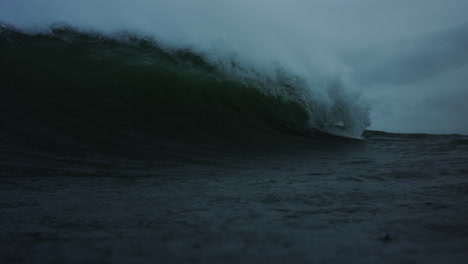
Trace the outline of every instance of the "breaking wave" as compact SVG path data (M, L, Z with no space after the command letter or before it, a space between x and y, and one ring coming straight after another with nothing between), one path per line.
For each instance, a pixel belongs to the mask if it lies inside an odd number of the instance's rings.
M279 65L270 71L244 65L231 54L215 56L187 48L178 48L160 44L157 40L130 33L107 34L85 31L62 25L51 27L46 32L26 33L12 27L2 26L0 34L1 115L0 120L4 124L1 133L10 140L36 140L48 145L81 144L87 145L146 144L153 142L196 142L206 144L228 143L283 142L293 138L322 138L337 135L344 137L359 138L369 123L368 107L360 101L358 96L347 92L342 81L338 79L317 84Z

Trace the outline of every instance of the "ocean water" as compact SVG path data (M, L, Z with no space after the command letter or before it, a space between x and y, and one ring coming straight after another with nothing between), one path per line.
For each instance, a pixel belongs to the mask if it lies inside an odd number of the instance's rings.
M168 263L345 263L466 263L468 256L468 135L399 134L365 130L370 124L368 107L338 81L316 84L279 66L273 70L263 71L243 65L234 57L219 59L189 49L166 46L153 39L127 33L107 35L96 32L86 32L66 26L57 26L40 33L28 33L2 25L0 38L0 262L5 263L80 263L84 262L117 263L151 262Z

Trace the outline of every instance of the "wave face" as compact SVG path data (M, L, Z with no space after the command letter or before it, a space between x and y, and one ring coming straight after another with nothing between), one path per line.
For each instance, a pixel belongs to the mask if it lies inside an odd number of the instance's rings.
M238 63L234 58L221 60L212 58L188 49L178 49L160 45L154 40L135 36L129 33L109 36L81 31L63 26L50 28L47 33L28 34L3 26L0 36L1 106L2 135L10 141L26 141L53 147L79 147L87 146L107 148L143 146L149 148L168 142L211 144L276 144L330 139L332 134L341 136L358 138L369 124L367 108L359 105L358 100L344 91L338 81L328 85L326 89L314 89L301 77L290 73L278 66L274 75L266 75Z

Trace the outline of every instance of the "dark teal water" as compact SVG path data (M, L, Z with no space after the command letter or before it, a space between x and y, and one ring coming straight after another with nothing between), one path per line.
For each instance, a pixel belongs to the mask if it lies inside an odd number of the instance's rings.
M153 41L128 35L116 39L66 28L53 29L50 33L30 35L3 27L0 37L0 260L5 263L73 263L92 262L109 263L146 262L169 263L282 263L289 261L300 263L465 263L468 258L468 136L458 135L396 134L365 130L362 139L340 137L324 132L334 127L346 130L346 120L323 120L311 126L309 121L324 113L310 111L297 96L301 93L297 80L285 77L263 82L231 76L193 51L162 48ZM270 82L284 90L274 94L264 87Z

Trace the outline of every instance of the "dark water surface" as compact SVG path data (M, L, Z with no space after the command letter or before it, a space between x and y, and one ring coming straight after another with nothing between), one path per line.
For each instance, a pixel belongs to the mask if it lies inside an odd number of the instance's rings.
M299 101L261 92L252 84L224 78L217 70L190 51L164 51L140 39L129 40L128 46L105 38L64 30L47 35L29 35L3 29L0 40L0 90L0 263L376 263L468 263L468 136L454 135L396 134L366 130L363 140L338 137L322 132L337 124L337 120L319 122L314 129L308 125L310 115ZM147 60L151 67L139 65Z
M195 152L191 162L179 160L160 168L155 162L93 157L73 158L39 155L2 162L0 195L1 217L0 253L3 263L99 262L106 263L147 262L170 263L249 263L262 262L283 263L287 261L309 263L465 263L468 256L468 181L467 176L468 136L403 135L368 132L366 140L335 151L310 151L305 149L280 153L236 153L207 157Z

